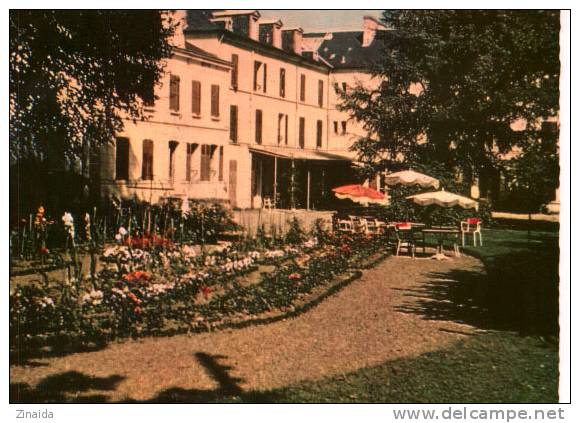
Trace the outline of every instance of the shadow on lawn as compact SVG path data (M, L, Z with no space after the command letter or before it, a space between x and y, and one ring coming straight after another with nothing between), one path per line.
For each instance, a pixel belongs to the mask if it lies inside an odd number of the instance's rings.
M504 330L515 331L523 335L558 336L558 249L548 249L544 247L538 255L529 250L522 250L484 260L486 272L482 273L475 271L456 269L443 273L433 273L428 276L430 280L416 289L406 290L409 300L397 308L401 312L418 314L429 320L449 320L474 326L481 329Z
M81 395L89 391L113 391L124 378L118 375L113 375L106 377L96 377L90 376L74 371L70 371L49 376L42 380L35 388L31 388L30 385L22 383L11 383L9 396L12 403L103 403L108 401L108 396L101 394Z

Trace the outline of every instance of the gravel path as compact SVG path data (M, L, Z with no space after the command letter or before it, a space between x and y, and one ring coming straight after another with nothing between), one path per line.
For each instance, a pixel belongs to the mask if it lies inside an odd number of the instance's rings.
M445 347L474 329L467 326L447 321L424 320L420 315L400 312L396 308L418 301L409 291L432 279L434 273L444 273L457 268L483 271L482 264L472 257L466 256L442 262L404 257L390 257L375 268L364 272L362 277L308 312L296 318L266 325L212 333L176 336L169 338L153 338L115 343L102 350L34 361L22 366L11 366L11 387L18 392L17 383L22 389L37 390L32 398L56 398L77 400L92 396L98 401L151 400L170 388L205 391L219 389L240 390L264 389L288 385L303 380L341 374L390 360L416 355Z

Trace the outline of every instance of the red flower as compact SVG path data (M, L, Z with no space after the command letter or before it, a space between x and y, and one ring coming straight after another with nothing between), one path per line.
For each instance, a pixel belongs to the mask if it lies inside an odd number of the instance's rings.
M43 254L47 254L49 253L49 249L45 247L41 247L43 248L40 248L40 253Z
M136 304L141 304L141 301L134 293L130 292L127 295L128 298Z
M300 273L294 272L295 273L291 273L288 277L288 279L293 280L298 280L302 277Z
M141 309L138 305L134 310L135 314L140 314L142 310Z
M200 289L205 299L208 299L209 295L211 294L212 290L211 288L206 286L202 286Z
M345 253L349 253L351 250L349 245L347 244L342 244L340 248L341 252Z

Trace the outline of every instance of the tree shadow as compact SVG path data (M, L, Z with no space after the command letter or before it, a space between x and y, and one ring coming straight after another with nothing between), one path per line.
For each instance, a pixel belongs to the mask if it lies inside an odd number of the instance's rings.
M155 397L144 402L153 403L203 403L222 402L229 397L240 397L244 394L240 384L244 380L233 377L229 374L233 367L222 363L229 357L221 355L213 355L202 352L197 352L195 356L200 365L204 368L210 377L219 385L217 389L211 390L187 389L176 387L170 388L161 392ZM136 402L131 400L125 402Z
M514 331L523 335L558 336L558 263L557 254L533 254L529 250L515 252L497 257L486 263L486 272L455 269L442 273L432 273L428 275L430 280L417 288L404 290L409 300L397 307L399 312L418 314L429 320L451 321L470 325L480 329Z
M101 394L81 395L83 393L90 391L113 391L121 381L126 379L119 375L113 375L106 377L96 377L90 376L74 371L70 371L62 373L48 376L40 382L33 389L30 385L23 383L11 383L9 397L11 403L102 403L107 402L109 396Z

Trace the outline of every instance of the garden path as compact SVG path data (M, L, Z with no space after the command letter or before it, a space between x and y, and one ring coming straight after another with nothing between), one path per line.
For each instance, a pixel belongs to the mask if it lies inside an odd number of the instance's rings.
M12 389L21 389L39 400L154 401L171 401L174 394L196 401L201 393L238 393L284 386L304 380L338 375L398 358L407 357L442 348L474 332L472 327L446 319L428 320L419 313L405 313L400 310L425 306L423 302L432 300L421 288L427 283L455 269L483 272L483 265L473 257L465 256L442 262L404 257L390 257L373 269L364 271L363 276L303 315L271 324L218 332L121 342L110 345L103 350L35 360L23 365L10 367Z

